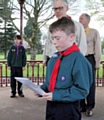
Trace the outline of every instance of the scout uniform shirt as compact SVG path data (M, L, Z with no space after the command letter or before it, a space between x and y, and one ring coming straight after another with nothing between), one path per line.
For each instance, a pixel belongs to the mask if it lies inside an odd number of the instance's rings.
M101 55L101 44L100 37L98 31L92 28L89 28L89 27L85 29L86 31L87 45L87 51L86 56L92 54L95 56L96 66L97 68L100 67Z
M63 58L61 62L60 67L59 69L57 78L54 92L52 92L52 101L67 102L72 102L83 99L89 94L89 89L92 83L92 69L91 65L85 57L79 52L75 52L77 51L74 52L64 57ZM52 71L56 62L59 56L56 52L51 58L49 62L48 63L46 73L46 79L45 81L41 87L45 92L50 92L48 88L50 81L50 77L52 73Z

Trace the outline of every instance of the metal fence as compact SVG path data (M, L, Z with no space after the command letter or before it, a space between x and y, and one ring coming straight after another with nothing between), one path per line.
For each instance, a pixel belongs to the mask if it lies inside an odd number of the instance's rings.
M42 84L45 80L46 67L43 65L43 61L41 60L28 60L27 63L26 67L24 71L24 77L30 78L29 79L33 82L34 82L38 85ZM7 69L7 62L6 60L4 61L0 61L0 87L6 86L10 86L10 70ZM104 61L101 61L101 65L99 70L97 70L96 75L96 86L104 86Z

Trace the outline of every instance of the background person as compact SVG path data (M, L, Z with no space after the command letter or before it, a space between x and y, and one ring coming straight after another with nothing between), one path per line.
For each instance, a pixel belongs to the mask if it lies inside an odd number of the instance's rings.
M85 34L83 26L78 22L77 22L73 20L73 21L75 25L75 41L78 46L79 47L82 54L85 55L87 51L86 35ZM53 3L53 7L54 13L57 19L59 19L63 17L63 16L65 17L69 17L67 18L72 19L71 17L67 15L67 13L68 9L69 11L68 4L67 0L54 0ZM43 63L45 64L48 62L46 61L50 59L48 58L52 58L51 57L57 50L53 44L50 36L50 33L48 33L48 39L46 41L43 53Z
M93 78L93 82L91 86L89 95L87 97L85 101L85 99L81 100L81 112L86 112L87 117L88 116L91 116L92 114L92 110L95 106L95 80L96 70L100 68L101 54L101 43L99 34L97 30L89 27L90 20L90 16L88 14L84 13L79 17L79 22L83 25L85 30L87 41L87 52L85 56L91 64L92 66Z
M20 35L16 35L14 38L14 45L11 46L9 50L7 59L8 69L12 70L11 71L11 79L10 83L11 89L11 96L9 97L14 98L16 95L16 81L14 77L23 77L23 70L25 69L26 61L26 53L24 47L19 43L23 42L21 41L21 37ZM18 93L20 97L24 97L24 95L22 89L21 90L22 83L18 82Z
M80 53L79 49L74 41L75 37L75 27L74 22L70 19L66 17L63 17L58 20L50 25L49 29L51 33L52 41L58 51L59 52L54 53L49 62L48 62L46 74L46 80L41 87L46 93L43 94L42 97L47 100L46 113L46 120L81 120L81 115L79 107L79 100L84 98L88 95L90 86L92 82L92 74L91 65L84 56Z

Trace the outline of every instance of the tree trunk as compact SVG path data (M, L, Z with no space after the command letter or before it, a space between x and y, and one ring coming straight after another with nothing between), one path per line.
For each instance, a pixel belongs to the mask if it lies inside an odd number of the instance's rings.
M36 50L35 46L32 46L30 51L31 55L31 59L30 57L31 60L36 60Z
M6 59L7 58L6 49L4 52L4 59Z

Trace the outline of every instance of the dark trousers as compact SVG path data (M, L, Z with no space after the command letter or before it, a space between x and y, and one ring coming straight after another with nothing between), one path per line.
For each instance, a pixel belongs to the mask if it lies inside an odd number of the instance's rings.
M74 102L70 103L55 102L47 101L46 112L46 120L81 120L81 115L79 109L79 101Z
M50 57L48 56L46 56L46 67L48 63L48 62L50 59Z
M11 88L11 93L16 94L16 79L13 77L23 77L23 74L22 67L11 67L11 84L10 82ZM18 85L18 94L22 94L22 88L21 90L22 83L18 82L17 81Z
M95 106L95 86L96 88L95 83L95 77L96 73L95 66L95 60L94 55L90 55L86 56L87 60L91 63L92 67L93 78L93 82L90 88L90 89L89 93L86 99L81 100L80 105L81 108L84 108L88 110L92 110Z

